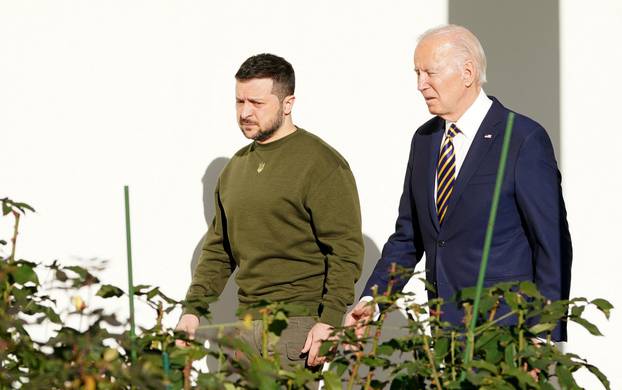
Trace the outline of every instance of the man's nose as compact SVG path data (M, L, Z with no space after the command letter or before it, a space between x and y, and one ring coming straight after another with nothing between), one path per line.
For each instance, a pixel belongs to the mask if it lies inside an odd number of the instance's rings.
M250 103L246 102L245 102L242 107L241 109L240 116L244 119L249 118L251 115L252 117L252 107Z
M427 78L424 74L420 74L418 77L417 82L417 87L420 92L421 92L428 87L428 82Z

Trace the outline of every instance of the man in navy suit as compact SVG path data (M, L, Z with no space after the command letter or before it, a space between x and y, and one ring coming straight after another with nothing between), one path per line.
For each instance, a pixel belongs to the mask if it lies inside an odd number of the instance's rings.
M374 314L374 309L367 302L373 286L377 286L379 295L386 291L391 263L407 268L414 268L425 252L426 277L436 290L428 292L429 298L442 297L447 303L442 308L442 319L459 325L465 314L455 303L448 302L453 295L460 290L476 284L507 117L510 111L496 99L485 94L481 86L486 80L486 58L480 42L469 30L461 26L449 25L430 30L421 37L415 51L414 62L420 91L433 118L421 126L413 136L395 230L384 246L381 257L368 281L361 300L346 316L345 326L358 325L357 333L361 334L365 324ZM485 281L486 286L503 281L533 281L544 296L552 300L567 299L569 294L572 249L560 183L561 179L550 140L544 128L534 121L520 114L516 114ZM566 328L563 322L553 332L554 341L566 341ZM407 280L397 280L395 289L401 289Z

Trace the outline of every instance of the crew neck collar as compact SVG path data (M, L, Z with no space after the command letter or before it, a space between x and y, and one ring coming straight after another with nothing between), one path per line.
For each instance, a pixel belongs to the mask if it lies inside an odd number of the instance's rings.
M288 142L292 139L296 137L304 131L304 130L296 126L295 127L295 131L287 135L286 136L275 141L264 144L261 144L253 140L252 148L258 150L272 150L278 148Z

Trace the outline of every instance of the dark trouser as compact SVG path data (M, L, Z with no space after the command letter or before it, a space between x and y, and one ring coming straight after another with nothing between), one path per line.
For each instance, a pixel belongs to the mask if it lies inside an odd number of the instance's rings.
M308 333L318 320L314 317L306 316L288 317L288 326L282 332L276 343L269 342L268 352L273 356L278 356L282 369L290 369L299 366L306 366L306 354L302 356L301 351L304 346ZM239 328L239 337L244 341L260 355L262 351L262 343L263 325L261 320L253 320L251 329L243 328ZM319 383L307 383L307 389L317 389ZM321 370L321 366L310 368L313 371Z
M283 330L276 344L271 342L268 350L271 355L278 355L282 368L286 369L296 366L305 365L306 355L301 356L301 351L304 346L308 332L315 324L317 320L313 317L292 317L288 319L288 324L287 328ZM239 337L251 346L257 353L261 354L262 348L262 342L263 326L261 320L253 320L251 329L244 328L239 330Z

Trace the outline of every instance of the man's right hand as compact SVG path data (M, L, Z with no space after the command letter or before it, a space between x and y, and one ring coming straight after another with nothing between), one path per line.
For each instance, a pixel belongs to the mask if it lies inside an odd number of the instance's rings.
M196 315L192 314L185 314L181 316L181 317L175 329L176 331L183 332L187 334L189 339L194 339L196 331L199 325L199 319ZM185 347L189 346L189 343L183 340L177 339L175 340L176 346L181 347Z
M355 335L359 338L363 337L367 328L369 322L373 319L375 312L374 308L375 304L365 300L361 300L351 311L346 314L344 324L345 327L354 327Z

